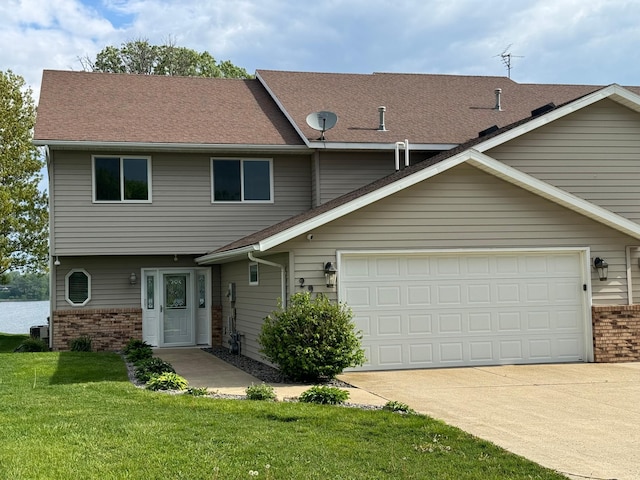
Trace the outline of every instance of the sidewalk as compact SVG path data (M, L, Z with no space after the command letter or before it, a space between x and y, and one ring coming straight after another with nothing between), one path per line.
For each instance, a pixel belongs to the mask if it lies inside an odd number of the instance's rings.
M220 394L245 395L245 389L252 384L262 384L260 380L213 355L198 348L176 348L172 349L154 349L154 355L172 364L177 373L185 378L191 387L205 387ZM383 406L388 399L382 397L358 388L348 388L350 396L347 402L350 403L379 406ZM302 392L308 389L311 385L271 383L279 400L286 398L298 397Z

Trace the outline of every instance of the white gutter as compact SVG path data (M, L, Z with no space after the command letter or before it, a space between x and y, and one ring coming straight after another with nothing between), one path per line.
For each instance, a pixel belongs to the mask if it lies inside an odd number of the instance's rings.
M142 150L183 151L228 151L264 152L308 153L308 148L304 145L270 145L248 144L217 144L195 143L172 143L150 142L130 142L80 141L58 140L34 140L32 143L36 146L45 146L51 149L58 149L81 150L91 148L95 149Z
M251 245L243 247L237 249L211 253L195 258L195 262L200 265L206 265L213 264L221 260L233 261L237 258L234 257L239 257L243 256L248 253L259 250L257 245Z
M387 142L382 143L348 142L321 142L313 141L309 143L309 147L318 149L333 150L395 150L395 144ZM425 151L447 151L460 145L458 144L438 144L434 143L422 144L415 143L411 145L414 150Z
M284 265L272 262L259 258L254 257L252 252L248 252L247 257L252 261L258 263L280 268L281 272L281 299L282 307L286 308L287 304L286 295L286 270Z

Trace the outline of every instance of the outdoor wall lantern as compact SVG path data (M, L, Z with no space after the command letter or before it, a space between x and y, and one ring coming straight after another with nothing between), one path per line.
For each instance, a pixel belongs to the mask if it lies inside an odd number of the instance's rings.
M135 273L136 272L132 272L129 277L129 280L131 285L135 285L137 281L137 277Z
M333 262L327 262L324 267L324 271L326 283L327 287L334 287L336 284L337 270Z
M61 264L61 263L57 255L55 258L54 265L56 266L60 266Z
M608 274L608 263L603 259L599 257L595 257L593 261L593 267L597 270L600 282L607 280Z

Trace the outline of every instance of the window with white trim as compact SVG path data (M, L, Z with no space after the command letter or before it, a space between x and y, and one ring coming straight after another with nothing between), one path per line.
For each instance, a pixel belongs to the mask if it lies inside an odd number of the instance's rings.
M272 160L268 159L211 158L212 187L212 202L273 202L273 183Z
M259 285L259 276L258 263L249 263L249 285Z
M95 202L151 202L151 159L147 157L125 156L92 156L93 196Z
M66 274L65 279L65 298L68 303L74 306L84 306L91 300L91 276L85 269L73 269Z

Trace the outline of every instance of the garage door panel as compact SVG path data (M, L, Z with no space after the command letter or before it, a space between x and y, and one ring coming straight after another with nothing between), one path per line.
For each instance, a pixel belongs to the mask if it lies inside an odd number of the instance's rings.
M418 335L430 335L433 331L432 320L432 316L429 314L420 313L420 314L407 314L408 322L408 334L414 337Z
M537 362L578 361L585 357L585 312L580 253L576 251L567 253L545 252L523 255L507 253L444 255L431 254L411 255L344 255L341 260L340 297L354 310L356 327L362 331L367 363L363 369L425 368L442 366L482 365Z

